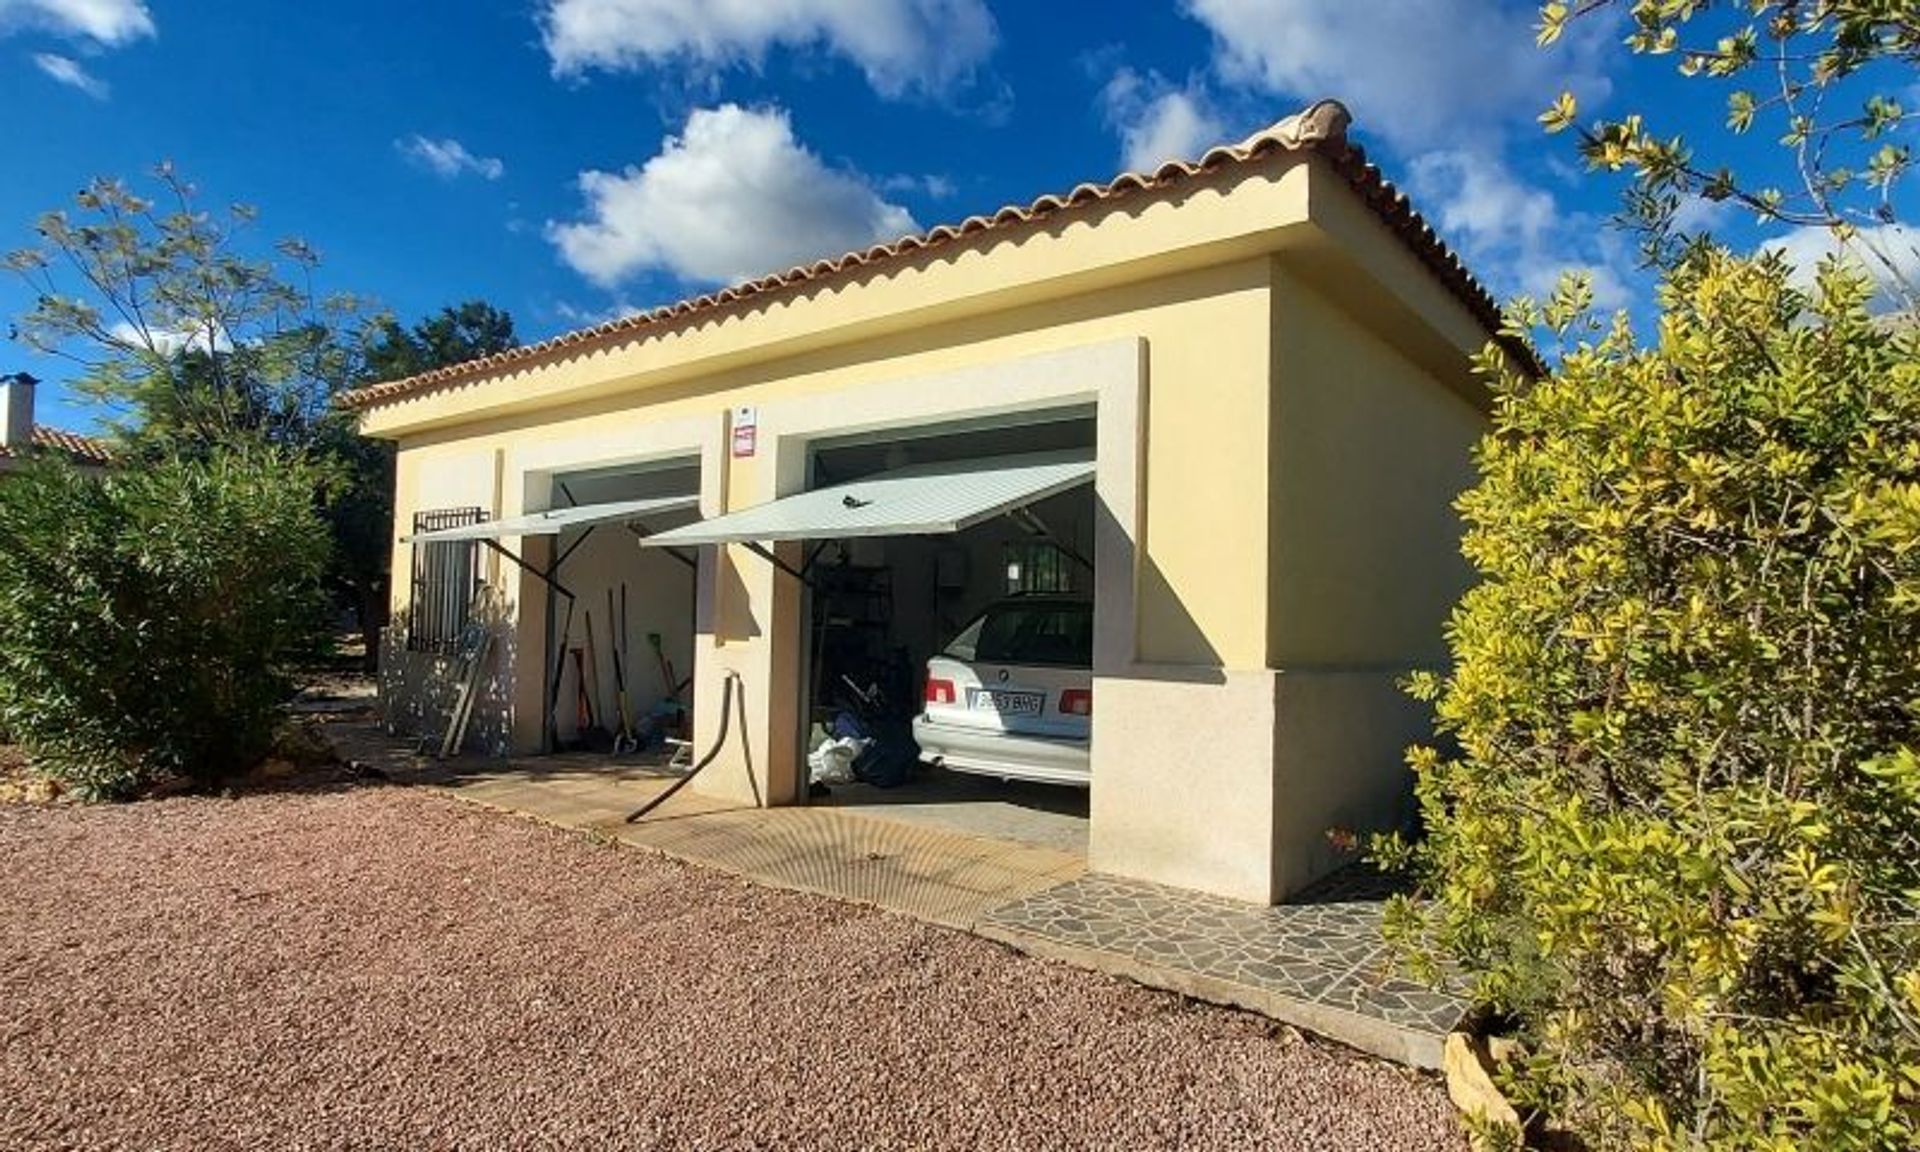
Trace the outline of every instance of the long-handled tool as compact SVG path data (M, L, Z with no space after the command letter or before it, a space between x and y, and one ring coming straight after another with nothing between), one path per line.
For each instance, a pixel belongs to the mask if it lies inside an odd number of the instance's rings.
M596 720L603 714L600 703L602 698L598 674L597 647L594 636L590 610L583 612L585 623L585 655L588 681L587 688L588 694Z
M566 616L560 630L558 643L554 647L556 651L547 700L547 747L556 751L560 749L559 725L558 718L563 680L568 660L568 642L571 638L571 630L575 601L570 595L566 600Z
M681 702L681 694L692 680L682 681L677 678L672 664L664 651L663 637L659 632L648 633L648 639L655 652L667 698L677 704Z
M585 626L585 645L578 659L582 662L578 668L581 700L581 710L586 722L578 734L582 745L591 749L604 749L610 747L612 739L601 722L603 714L598 671L597 650L590 610L583 610Z
M575 736L577 741L585 742L594 724L591 700L588 692L583 648L577 646L570 649L576 677L576 699Z
M627 645L626 587L623 581L620 591L619 631L611 647L620 728L613 741L613 754L617 756L638 750L638 740L633 730L625 672L625 657ZM609 621L614 620L614 591L609 587L607 591Z

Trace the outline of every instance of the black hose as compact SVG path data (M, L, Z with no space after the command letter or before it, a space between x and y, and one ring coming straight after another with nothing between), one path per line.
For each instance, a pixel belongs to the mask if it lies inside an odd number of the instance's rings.
M743 726L746 721L744 710L744 685L737 672L728 671L723 684L723 697L720 729L712 746L702 758L665 790L626 816L623 821L628 824L636 823L668 800L717 757L726 742L729 732L729 721L737 691Z

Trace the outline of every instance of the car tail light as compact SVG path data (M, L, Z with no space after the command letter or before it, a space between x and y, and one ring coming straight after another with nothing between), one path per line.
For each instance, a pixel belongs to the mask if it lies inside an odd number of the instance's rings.
M1062 692L1060 700L1060 711L1067 715L1090 717L1091 713L1092 695L1089 689L1068 689Z
M925 694L925 703L930 705L953 704L956 700L955 683L950 680L929 678L926 683Z

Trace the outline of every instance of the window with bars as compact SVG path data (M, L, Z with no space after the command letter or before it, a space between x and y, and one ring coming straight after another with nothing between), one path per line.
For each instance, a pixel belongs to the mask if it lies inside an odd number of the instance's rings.
M1062 549L1050 542L1023 542L1006 545L1004 552L1008 594L1063 593L1072 591L1070 561Z
M470 541L417 542L412 551L411 601L408 620L408 650L449 654L457 650L470 615L472 601L481 580L478 543ZM413 520L414 535L480 523L486 519L485 511L478 507L417 512Z

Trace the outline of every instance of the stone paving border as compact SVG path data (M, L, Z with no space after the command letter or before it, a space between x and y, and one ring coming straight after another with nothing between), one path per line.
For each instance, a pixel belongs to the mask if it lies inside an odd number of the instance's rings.
M1268 908L1112 876L1088 875L993 910L975 931L1036 954L1053 956L1205 999L1238 1005L1329 1036L1379 1056L1426 1068L1441 1067L1445 1036L1464 1016L1465 1002L1397 975L1381 932L1384 881L1363 869L1350 869L1288 904Z

